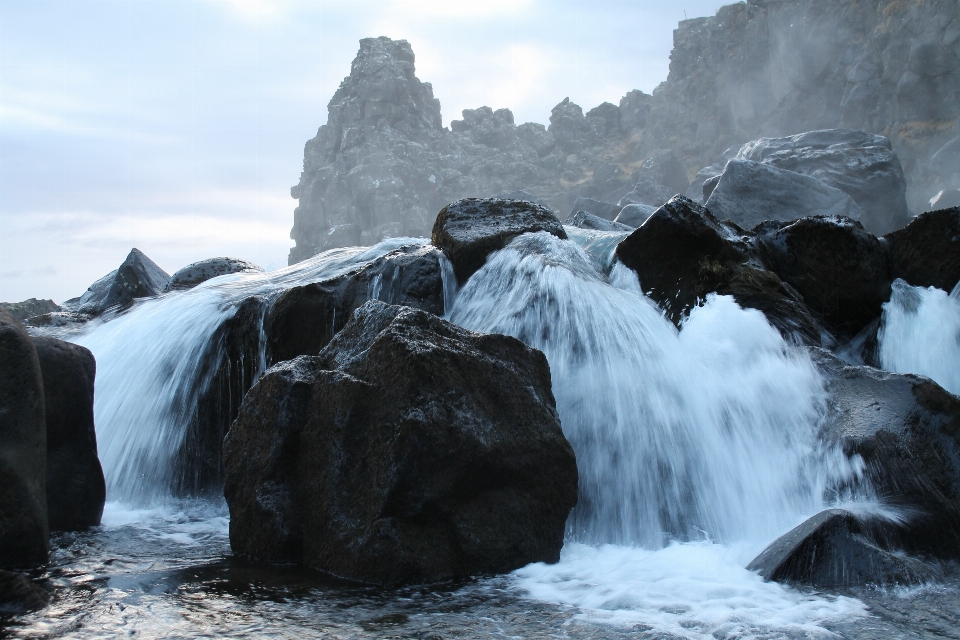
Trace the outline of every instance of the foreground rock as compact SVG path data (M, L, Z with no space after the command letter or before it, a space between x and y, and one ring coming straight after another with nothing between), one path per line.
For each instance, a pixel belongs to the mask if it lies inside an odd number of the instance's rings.
M46 563L48 551L48 524L45 488L46 449L43 383L36 351L30 338L20 323L4 310L0 310L0 418L0 567L27 567Z
M458 280L462 284L483 265L489 254L502 248L518 235L530 232L545 231L563 239L567 238L560 221L550 210L527 201L513 201L498 199L485 199L467 198L450 204L443 208L438 215L433 228L432 243L443 251L451 261Z
M63 306L69 310L92 316L96 316L111 308L130 304L134 299L159 295L166 287L171 277L138 249L133 248L119 268L92 284L80 298L66 301Z
M33 337L43 380L47 451L46 474L46 491L49 526L52 531L76 531L99 525L105 501L105 480L98 456L93 410L96 364L92 353L84 347L49 337Z
M747 566L747 570L756 571L767 580L806 585L821 588L833 588L866 585L900 585L920 583L933 577L931 571L922 563L914 559L892 553L878 546L871 531L898 528L895 524L875 519L865 522L850 512L840 509L828 509L812 517L776 540Z
M6 310L16 319L22 322L30 318L59 310L59 306L51 300L42 300L34 298L29 299L18 303L0 303L0 309Z
M382 584L425 582L477 574L506 572L534 561L557 562L567 516L577 500L577 474L574 454L561 431L550 384L549 368L542 354L507 336L473 334L422 311L370 301L358 310L349 324L317 357L300 357L271 368L245 398L241 411L225 441L226 496L231 512L230 535L234 552L275 562L296 562L353 580Z
M223 275L237 273L262 273L263 269L255 264L241 259L225 257L207 259L193 263L177 271L170 279L166 286L165 291L190 289L210 279Z
M48 604L50 597L46 591L37 585L27 576L22 573L0 570L0 616L11 615L18 615L43 608Z
M921 214L905 228L884 236L889 252L892 276L904 280L913 286L926 287L933 286L949 292L960 280L960 207Z
M825 378L829 395L828 411L820 436L825 442L838 442L848 456L860 455L865 463L865 480L874 494L885 504L900 511L905 518L903 527L888 532L885 546L927 556L960 559L960 399L927 378L891 373L868 367L849 366L828 352L812 348L811 356Z
M706 208L717 218L731 220L744 229L752 229L763 222L772 220L784 222L816 215L842 216L854 219L860 219L860 208L847 194L815 178L761 163L734 159L727 164L705 204Z
M799 292L809 309L825 321L834 332L846 337L852 337L881 314L881 305L889 299L892 281L885 247L876 237L865 231L859 222L844 218L816 216L781 225L768 225L758 233L758 245L763 263L781 279Z

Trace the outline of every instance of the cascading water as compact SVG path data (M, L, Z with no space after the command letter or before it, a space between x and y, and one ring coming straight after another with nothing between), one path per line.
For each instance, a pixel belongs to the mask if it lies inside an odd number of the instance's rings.
M883 305L883 313L878 336L880 361L883 368L891 371L924 375L934 380L951 393L960 394L960 299L960 282L955 286L949 295L944 291L934 287L914 287L899 279L894 281L890 301Z

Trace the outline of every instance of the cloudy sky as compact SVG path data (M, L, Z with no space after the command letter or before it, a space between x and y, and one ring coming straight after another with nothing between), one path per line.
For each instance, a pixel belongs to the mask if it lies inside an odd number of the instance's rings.
M49 297L58 302L81 294L90 283L118 266L132 247L139 248L170 273L195 260L221 255L244 257L269 269L285 267L294 205L288 189L299 180L304 144L326 120L326 104L351 66L360 38L383 35L410 40L415 52L418 78L432 83L447 126L465 107L511 107L517 120L547 123L551 107L567 96L586 110L636 88L649 92L666 77L673 29L685 17L712 15L723 0L312 0L0 0L0 302Z

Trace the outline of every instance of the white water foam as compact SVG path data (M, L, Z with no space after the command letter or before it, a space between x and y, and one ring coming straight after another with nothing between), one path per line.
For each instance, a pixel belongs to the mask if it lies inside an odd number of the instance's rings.
M195 546L213 539L226 540L229 534L229 518L225 504L204 500L168 500L150 507L137 507L110 500L105 505L101 525L108 530L114 530L126 528L135 529L142 538L159 542L171 542L186 546Z
M900 373L912 373L927 376L952 393L960 395L960 282L949 295L945 291L932 287L924 288L911 286L898 278L893 284L890 301L884 304L880 330L878 334L880 363L884 369Z

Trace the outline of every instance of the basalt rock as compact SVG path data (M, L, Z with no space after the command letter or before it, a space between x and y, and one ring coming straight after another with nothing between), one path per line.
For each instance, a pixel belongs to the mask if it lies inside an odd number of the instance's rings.
M527 201L467 198L450 204L443 208L438 215L433 228L432 243L443 251L452 263L457 279L461 284L483 265L489 254L504 247L515 237L524 233L544 231L563 239L567 239L560 220L548 209Z
M0 424L0 567L26 567L39 565L47 562L49 533L46 498L46 436L43 383L36 350L31 339L19 322L4 310L0 309Z
M824 376L829 396L828 412L821 429L821 440L839 443L848 456L861 455L865 466L864 477L852 483L866 482L880 501L901 513L905 521L902 526L886 531L885 546L931 557L960 559L960 400L929 379L918 376L892 373L864 366L849 366L825 350L811 349L811 357Z
M99 525L105 501L106 490L104 476L98 456L93 410L96 363L92 353L84 347L49 337L34 337L33 341L37 354L43 381L47 449L46 464L46 497L50 531L76 531Z
M190 289L210 279L223 275L237 273L256 273L263 272L262 268L250 262L236 258L221 257L202 260L186 266L176 272L165 287L165 291Z
M921 214L905 228L883 236L889 250L891 270L893 277L902 279L914 286L925 287L933 286L949 292L960 280L960 207Z
M933 572L920 561L884 549L876 542L874 532L883 534L884 530L897 530L898 524L875 518L864 518L843 509L828 509L817 514L779 538L770 545L747 566L747 570L756 571L767 580L805 585L820 588L833 588L868 585L903 585L920 583L934 577Z
M809 309L824 321L836 335L851 337L880 315L881 305L889 299L892 281L885 247L877 238L865 231L859 222L844 218L818 216L780 225L769 225L759 230L757 242L762 260L766 267L799 292Z
M230 535L233 552L275 562L295 562L355 581L391 585L510 571L531 562L557 562L566 519L577 498L577 471L573 451L562 434L550 385L549 368L544 355L507 336L474 334L422 311L370 301L356 312L350 322L318 356L305 356L273 366L250 391L225 441L226 497L231 510Z
M59 306L51 300L42 300L32 298L18 303L0 303L0 309L6 310L17 320L23 322L30 318L59 310Z
M705 207L716 217L733 221L742 228L750 229L765 221L773 220L785 222L816 215L843 216L856 220L860 218L860 208L847 194L815 178L779 168L774 165L735 159L728 162L719 180L706 200Z
M92 284L84 294L78 298L66 301L63 305L68 311L74 311L91 316L96 316L113 307L123 307L132 303L134 299L159 295L170 281L170 276L139 250L134 247L120 267Z

